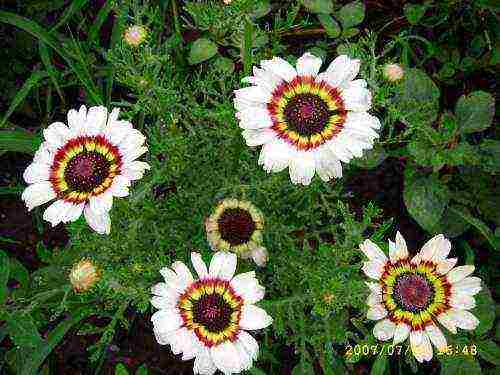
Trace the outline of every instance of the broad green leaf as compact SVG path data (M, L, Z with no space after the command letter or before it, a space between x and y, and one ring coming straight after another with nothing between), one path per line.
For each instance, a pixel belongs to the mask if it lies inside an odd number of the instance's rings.
M479 324L473 332L475 335L480 336L484 334L490 330L493 326L495 319L495 303L487 286L483 284L483 288L475 297L476 302L476 306L471 312L478 318Z
M230 59L222 56L218 56L214 61L213 64L215 69L219 72L225 75L229 75L233 73L235 67L233 61Z
M456 213L473 226L487 239L493 249L500 250L500 241L494 235L489 227L483 222L479 219L473 216L466 207L458 206L459 205L450 207L450 209Z
M475 343L478 348L478 353L481 358L488 362L495 364L496 366L500 366L500 348L496 343L491 340L487 340L485 341L481 341Z
M21 288L27 288L29 285L29 274L28 270L24 267L24 265L15 258L14 259L13 257L9 259L9 263L10 273L9 278L17 281L21 284Z
M318 14L317 16L322 26L323 26L329 37L335 38L339 36L341 32L341 29L338 23L333 17L328 14Z
M359 167L366 169L372 169L376 167L382 163L387 157L387 155L382 147L377 146L372 149L365 151L362 157L353 159L353 164Z
M426 5L416 4L406 4L404 8L404 13L409 23L413 25L417 25L424 15L426 11L427 7Z
M481 91L476 91L469 95L460 97L456 105L455 112L459 129L463 133L471 133L484 130L490 126L495 112L495 101L491 94Z
M301 0L302 5L309 11L313 13L317 13L330 14L333 10L333 4L331 0Z
M370 375L382 375L386 374L388 366L388 360L386 356L384 355L379 355L373 364L371 370Z
M420 177L405 179L405 186L403 195L405 204L411 216L425 229L429 231L438 223L442 216L450 198L448 189L436 176L432 176Z
M481 167L487 171L492 172L500 172L500 141L491 139L483 139L479 146L481 151L482 156Z
M19 152L25 153L34 154L41 142L39 138L36 136L23 130L0 130L0 151L4 151Z
M8 293L8 289L7 284L9 279L10 267L9 257L2 251L0 251L0 305L3 305L7 297Z
M364 21L365 13L365 6L363 2L358 1L354 1L345 5L340 9L338 13L338 17L340 20L344 29L348 29L359 24Z
M423 70L416 69L407 69L404 80L398 85L394 99L395 108L398 112L401 121L412 127L429 126L436 120L438 114L440 91L436 85Z
M188 59L190 65L194 65L202 62L207 60L211 58L217 54L217 45L209 39L204 38L200 38L195 41L191 46Z
M32 319L31 315L27 314L17 313L13 313L8 316L7 323L7 327L9 334L16 346L35 348L41 347L43 341Z
M473 358L455 355L443 355L440 357L441 367L441 371L440 375L481 375L481 369L479 363Z
M459 215L447 207L444 212L440 220L436 225L431 231L433 233L443 233L446 237L450 238L454 238L459 236L463 233L470 228L470 224Z

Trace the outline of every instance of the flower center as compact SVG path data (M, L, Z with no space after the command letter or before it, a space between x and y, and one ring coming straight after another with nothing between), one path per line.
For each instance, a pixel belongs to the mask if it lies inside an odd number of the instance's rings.
M415 313L425 310L433 301L435 292L433 286L425 276L417 273L413 273L411 274L404 274L399 276L396 280L393 289L393 297L395 302L401 309Z
M219 231L222 239L235 246L245 243L249 241L256 228L256 225L250 213L244 209L238 208L226 208L218 220Z
M68 163L64 171L64 179L67 183L72 191L75 191L88 193L93 191L96 187L100 186L109 175L111 163L107 160L105 156L97 152L83 152L73 157Z
M297 132L300 136L308 136L322 132L328 124L330 117L330 112L327 103L317 95L309 93L302 94L298 94L289 100L284 109L284 116L290 130Z
M193 303L193 322L201 325L207 329L210 333L219 333L225 330L229 325L231 321L231 316L234 310L220 294L216 293L204 295Z

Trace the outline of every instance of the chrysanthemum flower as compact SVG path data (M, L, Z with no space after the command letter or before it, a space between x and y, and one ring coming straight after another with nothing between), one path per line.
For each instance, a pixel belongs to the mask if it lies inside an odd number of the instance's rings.
M145 26L139 25L134 25L129 27L125 30L125 31L123 35L125 42L131 46L136 47L143 43L146 39L148 34L148 30Z
M152 289L153 296L151 304L160 310L152 315L155 337L160 345L170 345L173 354L182 354L182 360L194 359L194 374L212 375L218 369L225 374L238 373L251 367L258 354L258 342L246 331L265 328L272 323L272 318L262 309L254 304L264 297L264 289L257 280L253 271L234 276L236 268L237 258L235 254L226 252L218 252L213 255L208 270L199 253L193 252L191 256L192 264L200 279L194 279L186 265L181 262L174 262L171 268L165 267L160 271L166 282L157 284Z
M419 253L410 260L405 241L398 231L395 243L389 240L389 259L378 246L369 240L365 240L360 249L369 259L363 266L364 273L377 282L366 282L371 292L367 301L369 307L367 318L373 320L381 320L375 326L373 332L376 338L383 341L394 339L394 345L401 343L409 337L411 349L418 362L429 361L434 357L431 342L440 351L445 350L447 345L446 338L436 324L435 319L443 326L455 334L458 327L467 330L474 330L480 321L469 310L475 307L475 300L473 296L481 290L481 279L468 276L475 270L473 265L454 267L458 258L447 258L452 244L441 234L434 237L425 244Z
M214 212L205 222L207 238L213 251L223 250L233 252L245 259L252 258L258 266L264 266L267 261L268 254L266 248L262 246L262 232L264 224L263 215L254 205L247 201L239 201L235 199L226 199L219 203Z
M337 57L329 66L325 72L318 74L322 63L321 59L307 52L297 60L296 69L281 57L261 61L261 68L254 67L252 76L242 79L253 86L236 90L234 102L243 136L248 146L263 145L258 163L268 172L279 172L289 167L290 178L293 183L308 185L316 171L324 182L342 175L341 161L347 163L354 157L361 157L364 149L372 148L374 139L379 136L374 130L380 127L379 119L367 113L371 106L371 93L366 87L366 81L362 79L354 80L359 71L360 61L351 59L344 55Z
M386 65L385 65L383 70L383 74L386 79L391 82L396 82L400 80L404 77L404 69L398 64L388 64Z
M44 212L43 218L54 226L61 222L65 223L77 220L83 212L89 226L98 233L110 233L110 221L109 212L112 206L113 197L124 197L128 195L131 181L142 178L145 170L149 168L149 164L135 160L148 150L144 145L145 137L128 122L118 120L119 109L114 109L108 116L107 109L101 106L89 108L88 113L85 106L81 106L80 111L72 110L68 112L68 126L60 122L53 123L43 131L45 140L35 154L33 162L26 169L23 176L29 185L22 194L22 198L29 210L57 198Z
M91 260L87 259L81 259L78 263L74 264L70 272L69 276L70 282L76 292L84 292L90 290L98 281L100 277L100 273L98 269Z

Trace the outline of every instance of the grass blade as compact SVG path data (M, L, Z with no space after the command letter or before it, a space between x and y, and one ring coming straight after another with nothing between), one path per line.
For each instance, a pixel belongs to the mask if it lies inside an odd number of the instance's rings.
M42 61L45 66L47 72L62 102L63 106L65 106L65 102L63 94L57 80L57 72L52 63L50 57L49 51L46 45L41 41L39 41L39 51Z
M64 12L54 27L50 29L50 33L56 30L68 22L70 18L84 6L88 1L89 0L75 0L71 2L71 3Z
M89 33L89 40L93 41L98 39L99 35L99 31L103 24L105 22L114 6L114 2L112 1L108 1L101 7L93 24L90 28Z
M40 144L40 139L36 136L32 134L25 131L17 130L4 130L0 132L0 151L6 151L19 152L33 154L38 148Z

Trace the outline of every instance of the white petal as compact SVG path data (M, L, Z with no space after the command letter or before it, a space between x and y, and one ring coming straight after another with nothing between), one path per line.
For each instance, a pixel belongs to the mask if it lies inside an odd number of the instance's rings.
M175 272L178 278L178 280L182 289L184 289L190 286L193 282L193 277L189 269L184 263L180 261L177 261L172 264L172 268Z
M451 285L451 294L458 293L465 293L470 295L474 295L478 293L482 289L481 284L481 279L477 277L467 277Z
M161 310L162 309L171 309L175 308L177 300L177 299L167 297L163 296L153 296L151 299L151 304L156 308Z
M363 87L363 83L358 82L363 80L351 81L342 91L340 95L343 99L345 108L349 111L353 111L364 112L368 111L371 107L371 103L372 97L371 93L368 89Z
M125 165L129 164L133 164L133 161L141 156L149 150L146 146L141 146L127 151L127 153L122 155L123 158L123 162Z
M84 135L84 131L85 127L87 112L85 106L81 106L79 111L72 109L67 114L68 123L72 137L76 137Z
M289 167L289 171L291 182L295 184L309 185L315 172L315 158L312 152L303 151L299 151L290 161Z
M241 97L235 97L233 101L234 107L237 111L243 111L255 108L267 109L267 104L261 102L257 102L251 101Z
M165 308L167 309L162 309L156 312L152 315L151 320L154 325L154 329L160 332L169 332L177 330L183 323L182 317L177 309L173 308Z
M283 82L282 78L271 72L254 66L253 69L253 76L243 78L241 82L250 83L262 87L270 92L273 92L279 84Z
M322 180L326 182L334 178L338 178L342 177L342 168L341 164L339 160L333 152L328 146L324 145L325 146L320 146L315 154L315 168L318 174Z
M118 176L115 176L112 183L110 187L110 192L111 192L113 196L120 197L124 197L129 195L129 188L131 184L129 179L128 179L124 176L120 175L116 175Z
M239 125L242 129L258 129L272 127L273 123L268 110L263 108L252 107L240 112L237 112L236 117L240 120Z
M263 145L259 158L258 163L259 165L263 165L264 170L269 173L270 172L279 172L285 169L289 166L290 160L296 152L292 148L292 147L282 140L278 138L275 138L269 142Z
M448 258L438 262L436 268L437 272L443 275L449 272L456 264L458 259L456 258Z
M253 304L257 302L263 298L265 293L265 288L261 286L255 276L255 271L243 273L238 275L233 278L230 283L236 294L242 297L245 303Z
M434 254L431 260L435 262L438 262L446 259L449 254L451 250L451 242L443 236L441 234L441 236L434 246L435 248Z
M211 277L216 278L220 278L230 280L233 276L236 269L237 260L237 256L233 253L223 251L219 251L213 256L209 266L209 273Z
M85 134L90 135L88 136L93 136L97 135L103 131L106 125L107 119L107 110L105 106L101 106L90 107L87 113L87 116L85 124Z
M239 89L234 91L237 98L242 98L251 101L261 103L268 103L272 97L271 92L260 86L252 86Z
M45 129L43 130L43 134L47 144L52 150L56 150L64 145L71 136L69 129L66 125L60 122L55 122L50 125Z
M367 299L367 305L371 306L380 304L382 301L382 294L380 293L370 293Z
M410 334L410 341L412 352L418 362L429 361L432 359L433 353L431 344L428 335L423 331L412 331Z
M104 130L104 135L111 143L115 145L119 145L122 141L133 128L132 124L127 121L123 121L111 120L111 115L109 120L108 118L108 124Z
M456 325L455 321L450 314L451 310L449 311L441 314L437 316L437 319L441 325L442 325L455 335L457 332Z
M420 252L416 255L419 259L426 260L433 260L435 253L443 254L447 247L446 245L446 241L449 243L442 234L439 234L429 240L422 248ZM442 257L441 255L441 260L447 257L446 256ZM451 243L450 248L451 250Z
M396 345L403 342L404 341L408 338L410 331L410 326L403 322L396 325L394 335L393 345Z
M113 197L112 192L108 190L103 193L99 195L95 196L91 196L89 200L89 204L91 209L98 214L106 213L107 212L111 210L113 201Z
M83 211L85 205L84 201L83 203L77 204L71 204L70 208L65 216L62 220L64 223L76 221L81 215Z
M337 158L343 162L347 163L348 162L352 159L353 155L351 151L341 142L337 139L335 138L326 143L326 144L332 151L337 157Z
M374 243L371 240L367 239L361 244L360 245L360 250L371 260L376 260L380 262L387 262L387 257L383 251Z
M389 319L385 319L380 321L374 326L373 332L374 336L379 340L384 341L390 340L393 337L396 325L391 321Z
M177 291L169 285L167 283L161 282L156 284L151 287L151 293L155 295L155 296L159 296L171 301L175 304L178 299L179 295L178 291Z
M355 129L364 130L367 135L371 135L377 138L378 134L374 130L380 129L381 125L380 120L376 117L371 115L367 112L348 112L347 114L346 121L344 127L352 128Z
M369 277L378 280L382 276L386 263L378 260L371 260L373 261L368 261L363 263L362 271Z
M84 215L86 220L88 224L92 229L98 233L103 234L109 234L110 232L111 221L108 212L104 212L100 213L96 212L90 208L90 205L86 204L84 210Z
M460 266L455 268L448 272L447 276L446 277L449 283L453 284L464 279L466 277L473 273L473 272L475 268L473 265L463 265L465 266Z
M469 310L474 308L476 304L475 299L472 295L464 293L455 293L450 296L450 306L459 309Z
M56 226L58 224L63 221L63 218L67 215L68 211L72 208L72 204L61 199L52 203L45 211L43 215L43 219L51 223L52 227Z
M29 185L22 193L22 198L26 205L29 211L30 211L35 207L43 204L57 197L54 191L50 182L44 181L45 182L40 182Z
M318 73L322 64L322 60L319 58L309 53L306 53L298 59L296 65L297 74L300 76L310 76L315 77Z
M238 339L239 343L243 346L252 359L252 360L256 360L258 356L259 348L257 341L253 338L253 336L248 333L247 332L242 330L238 334Z
M32 162L26 169L23 174L23 177L26 183L30 184L40 182L47 181L50 176L50 167L48 164L38 163Z
M253 147L268 143L277 137L274 131L268 128L265 129L254 130L246 129L242 131L242 135L246 142L247 146Z
M381 304L377 304L379 305L371 305L367 312L367 319L374 320L379 320L385 318L387 315L387 311L383 305Z
M183 361L189 360L195 357L199 351L201 344L193 331L187 329L183 327L179 330L179 334L177 336L181 346L182 356Z
M253 361L249 353L246 351L244 346L238 340L234 342L234 345L238 353L238 355L240 362L240 371L245 371L249 370L252 366L253 365Z
M318 75L317 81L326 81L330 85L334 87L339 87L352 80L358 74L360 65L360 60L351 60L347 55L342 55L334 59L329 66L325 72Z
M401 259L404 259L408 257L408 252L405 240L402 236L399 231L398 231L396 235L396 241L395 246L391 249L390 247L389 255L392 262L395 262Z
M241 360L238 352L234 344L230 341L226 341L216 346L211 347L210 351L211 353L211 357L216 367L220 370L225 374L238 373L241 371Z
M283 59L279 57L274 57L270 60L265 60L261 61L261 65L265 70L273 72L276 75L288 82L291 82L297 75L297 73L293 66Z
M204 346L201 346L195 359L193 369L194 374L208 375L212 375L216 372L217 368L213 362L211 356L210 349Z
M432 324L426 326L425 330L430 340L439 351L443 351L445 350L447 346L447 342L445 337L442 332L436 325Z
M247 330L256 330L265 328L272 324L273 319L268 315L266 311L259 307L251 304L245 304L242 308L240 324L241 328Z
M474 330L477 326L479 324L479 320L470 312L467 310L450 309L449 313L450 317L454 322L457 327L466 330Z
M137 180L142 178L144 174L145 170L149 170L150 168L149 164L139 161L134 161L127 164L125 164L122 173L127 179L132 180Z
M34 163L44 164L48 166L52 165L54 156L54 153L50 150L50 146L46 143L48 142L43 142L35 153L34 157L33 162Z
M380 294L382 293L382 289L380 284L379 283L371 282L365 282L365 283L368 287L369 288L371 293L375 293Z
M258 246L251 250L251 256L256 265L260 267L264 267L266 265L268 258L268 252L266 248L262 246Z
M193 266L197 273L200 279L205 278L208 276L208 272L207 267L205 263L202 259L201 254L200 254L196 252L191 252L191 261L193 265Z

